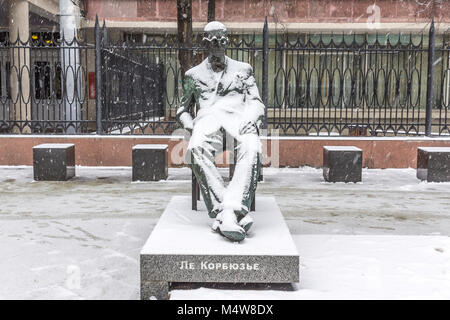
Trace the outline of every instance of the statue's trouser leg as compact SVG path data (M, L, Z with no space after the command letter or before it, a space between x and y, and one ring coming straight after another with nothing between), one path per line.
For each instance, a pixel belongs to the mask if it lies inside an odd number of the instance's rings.
M210 217L214 218L218 214L214 210L215 205L222 202L225 189L223 180L214 162L215 155L220 149L222 145L222 137L219 130L220 124L214 122L214 120L209 117L201 119L203 121L197 121L194 131L189 144L187 158L192 170L196 177L199 187Z
M191 162L190 166L196 177L199 187L210 217L214 218L218 214L214 210L215 205L222 202L224 190L224 182L214 163L204 151L204 149L198 147L190 150L191 156Z
M223 205L225 208L229 207L239 214L241 218L247 214L254 198L261 164L260 143L258 135L254 134L235 135L238 142L236 149L237 154L234 175L224 194ZM241 205L246 206L243 210Z

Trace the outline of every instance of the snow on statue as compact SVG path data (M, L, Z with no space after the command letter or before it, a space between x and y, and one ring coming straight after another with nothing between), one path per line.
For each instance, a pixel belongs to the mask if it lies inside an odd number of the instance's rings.
M227 31L222 23L215 21L207 24L204 30L204 41L209 53L208 57L200 64L186 72L184 80L184 95L177 113L178 120L186 130L193 133L189 142L187 158L196 177L210 217L216 219L211 227L232 241L242 241L254 221L248 214L250 206L254 197L261 164L261 144L258 134L265 108L260 98L253 74L252 67L248 64L231 59L224 54L228 44ZM227 188L214 163L214 158L222 139L221 130L222 128L237 141L237 159L233 177ZM199 111L193 120L190 111L196 103Z

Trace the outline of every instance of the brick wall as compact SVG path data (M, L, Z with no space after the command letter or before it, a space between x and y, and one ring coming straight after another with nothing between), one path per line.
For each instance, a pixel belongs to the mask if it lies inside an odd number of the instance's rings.
M262 21L265 15L269 16L269 22L314 22L361 23L366 22L371 13L367 13L367 8L376 4L380 9L381 22L428 22L431 15L432 6L420 5L432 0L299 0L216 0L216 19L221 21L238 22L253 22ZM176 21L176 0L89 0L87 6L87 18L94 19L97 13L101 19L113 20L156 21ZM450 0L435 0L437 4L435 17L438 22L450 22ZM193 6L193 21L206 21L208 0L192 0Z
M336 138L330 137L292 137L269 140L263 137L262 142L265 166L297 167L305 166L322 167L323 146L355 146L363 149L363 166L370 168L416 168L417 148L426 146L443 147L450 147L450 138L433 138L413 137L403 138L361 137L357 138L347 137ZM184 161L187 144L182 138L161 136L56 136L0 135L0 165L32 165L32 147L44 143L75 143L76 165L89 166L131 166L132 155L131 151L133 146L137 144L169 144L169 166L173 167L185 165ZM225 160L219 163L225 164Z

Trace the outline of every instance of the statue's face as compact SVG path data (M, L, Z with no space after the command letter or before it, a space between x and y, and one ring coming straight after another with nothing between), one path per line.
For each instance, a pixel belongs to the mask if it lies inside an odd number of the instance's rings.
M210 54L211 55L217 57L221 57L224 55L228 45L228 40L226 31L222 30L212 30L214 31L205 32L204 38L203 39L204 43Z

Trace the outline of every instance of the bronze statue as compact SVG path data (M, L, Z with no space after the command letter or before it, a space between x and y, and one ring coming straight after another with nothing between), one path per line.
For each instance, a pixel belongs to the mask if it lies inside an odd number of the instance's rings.
M261 125L265 107L261 100L256 84L252 68L249 64L233 60L225 55L228 44L227 30L222 23L214 21L205 26L203 40L208 50L208 58L185 73L184 84L184 94L180 107L177 111L177 118L184 128L192 134L189 142L187 158L196 177L210 217L216 219L211 227L232 241L242 241L254 221L248 214L251 203L254 197L261 164L261 143L259 137L259 129ZM215 155L222 140L221 129L237 141L237 158L234 174L230 183L226 186L214 162ZM189 110L197 103L198 111L196 116L193 120Z

